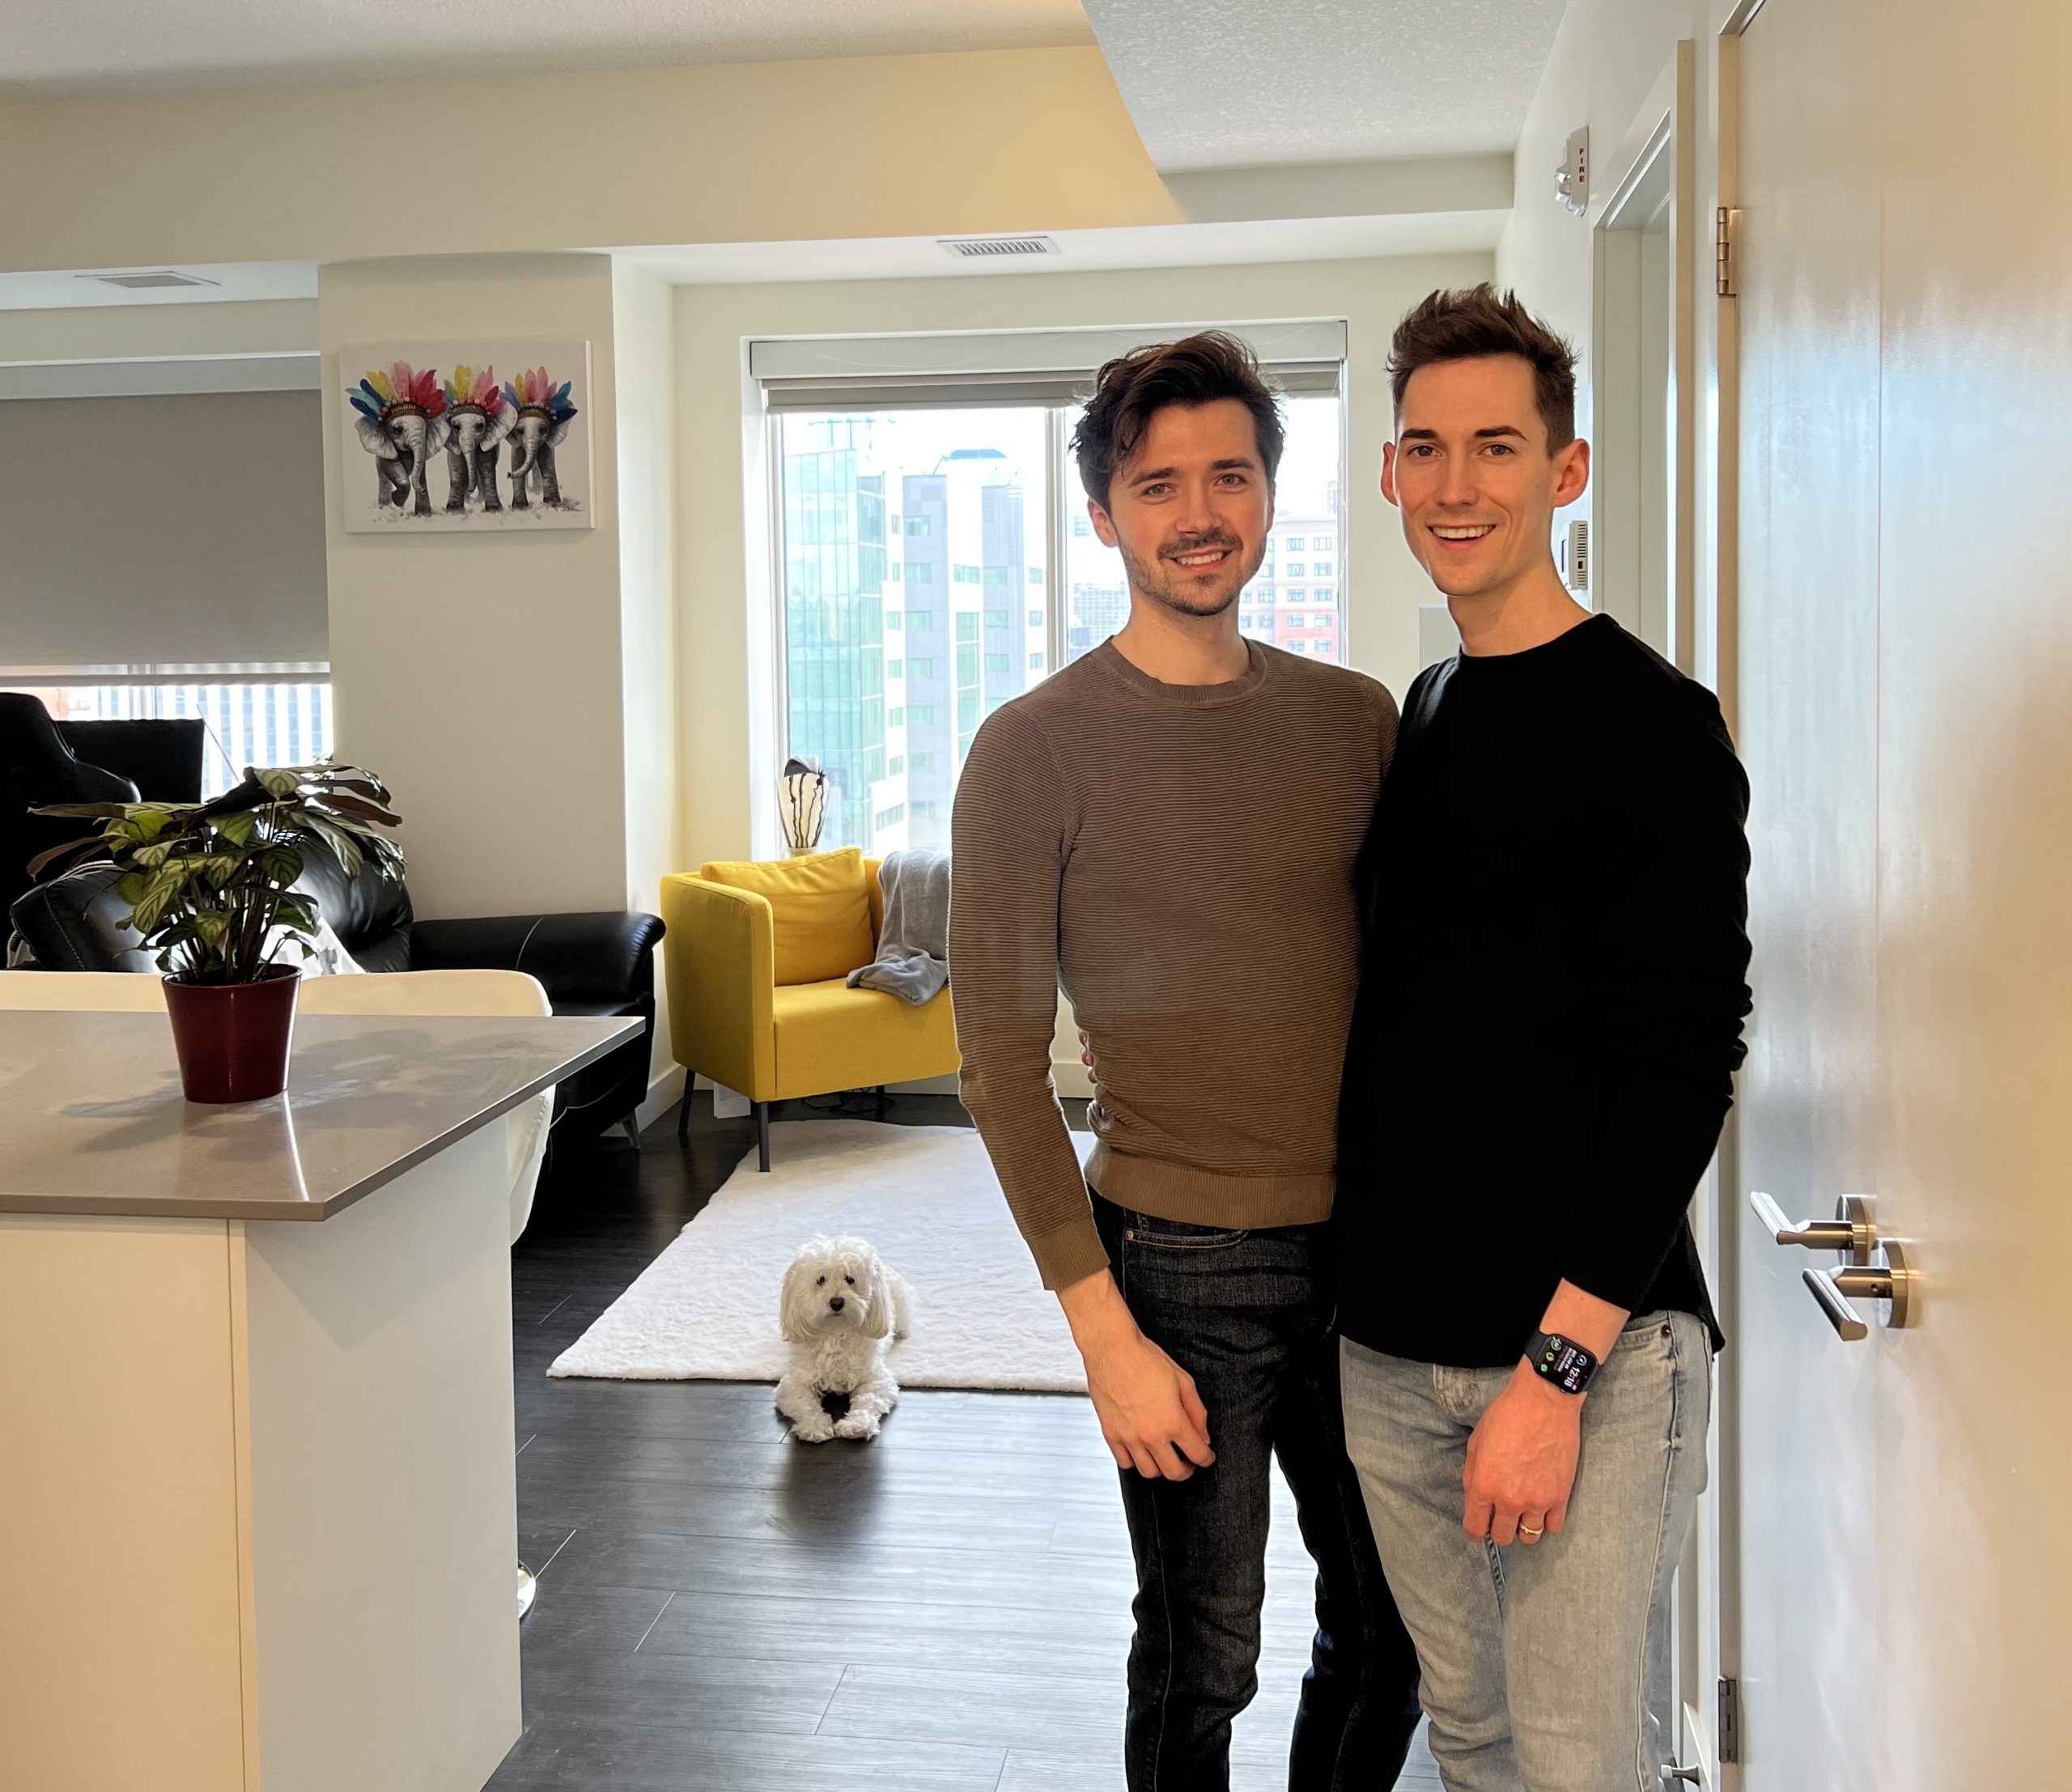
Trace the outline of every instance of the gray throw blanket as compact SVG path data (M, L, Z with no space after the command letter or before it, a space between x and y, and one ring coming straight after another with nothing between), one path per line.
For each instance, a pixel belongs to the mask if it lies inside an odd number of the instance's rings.
M883 897L884 921L873 962L847 975L847 985L881 990L916 1006L929 1001L949 981L948 932L951 863L947 855L921 851L897 851L885 858L878 872Z

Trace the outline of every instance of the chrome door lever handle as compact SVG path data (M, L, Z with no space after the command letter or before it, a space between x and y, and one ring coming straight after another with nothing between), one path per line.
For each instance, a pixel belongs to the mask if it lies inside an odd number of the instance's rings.
M1759 1189L1749 1191L1749 1201L1761 1223L1778 1244L1834 1251L1858 1267L1871 1263L1879 1234L1872 1220L1870 1202L1864 1196L1846 1195L1838 1200L1835 1221L1794 1222L1788 1219L1770 1195Z
M1702 1786L1703 1777L1701 1769L1695 1766L1683 1766L1664 1764L1660 1769L1660 1778L1664 1782L1678 1782Z
M1853 1299L1873 1298L1886 1304L1883 1323L1889 1328L1906 1328L1917 1322L1917 1274L1903 1244L1887 1239L1878 1247L1883 1261L1867 1266L1851 1266L1825 1272L1808 1268L1801 1273L1804 1282L1838 1336L1845 1341L1859 1341L1868 1336L1868 1327L1849 1303Z

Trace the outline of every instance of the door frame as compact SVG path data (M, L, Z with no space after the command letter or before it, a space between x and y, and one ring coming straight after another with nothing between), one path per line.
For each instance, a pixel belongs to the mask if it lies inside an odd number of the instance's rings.
M1607 198L1592 209L1593 295L1591 436L1594 454L1593 607L1612 614L1689 674L1696 664L1697 336L1692 232L1696 220L1697 119L1695 42L1684 40L1662 70L1609 168L1615 176ZM1659 392L1642 342L1648 278L1641 238L1666 207L1667 289L1663 319L1666 368ZM1667 576L1662 592L1648 592L1642 571L1653 508L1660 503ZM1651 492L1641 476L1656 428L1663 432L1654 445L1663 452L1663 490Z
M1729 733L1739 738L1739 510L1741 490L1741 363L1739 297L1730 278L1716 283L1711 315L1711 516L1710 614L1705 621L1715 690ZM1728 1689L1743 1680L1741 1452L1743 1388L1740 1359L1731 1348L1718 1359L1711 1447L1712 1556L1711 1653L1721 1696L1703 1753L1706 1787L1739 1792L1744 1781L1739 1757L1719 1760L1717 1724ZM1711 98L1713 253L1706 258L1722 274L1721 239L1741 204L1741 40L1767 0L1731 0L1721 19L1711 44L1713 79ZM1726 1123L1711 1174L1709 1203L1719 1312L1731 1324L1741 1311L1739 1107L1737 1101ZM1746 1726L1737 1701L1736 1722Z
M1709 409L1708 351L1718 352L1699 310L1699 265L1711 260L1712 208L1699 204L1705 130L1699 105L1696 40L1679 40L1604 168L1603 198L1590 205L1593 257L1591 368L1594 562L1606 577L1594 580L1593 602L1636 633L1653 633L1638 609L1645 503L1664 504L1668 578L1661 597L1661 648L1681 672L1721 683L1733 664L1725 636L1717 633L1719 609L1700 603L1701 471L1717 415ZM1717 1687L1727 1667L1733 1616L1722 1573L1731 1499L1723 1458L1730 1438L1722 1405L1712 1429L1708 1490L1700 1498L1676 1573L1672 1651L1680 1712L1678 1760L1698 1768L1707 1792L1726 1792L1734 1769L1718 1761ZM1642 353L1634 339L1641 272L1637 228L1667 205L1669 265L1666 390L1661 397L1667 466L1661 490L1650 494L1637 471L1649 429ZM1730 1124L1713 1165L1695 1191L1690 1215L1702 1263L1723 1304L1730 1300L1734 1136Z

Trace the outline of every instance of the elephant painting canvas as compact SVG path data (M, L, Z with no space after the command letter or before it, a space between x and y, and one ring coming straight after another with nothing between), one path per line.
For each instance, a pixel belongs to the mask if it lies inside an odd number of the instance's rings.
M588 343L520 341L444 344L417 342L344 348L338 359L346 392L344 520L348 530L418 533L591 527ZM435 461L443 454L447 471L441 505L429 485ZM516 374L499 378L499 367L516 367Z

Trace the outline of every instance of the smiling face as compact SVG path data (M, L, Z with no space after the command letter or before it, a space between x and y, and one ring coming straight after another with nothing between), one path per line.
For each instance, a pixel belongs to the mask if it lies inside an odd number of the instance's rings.
M1439 589L1450 599L1502 596L1552 565L1551 527L1555 510L1580 498L1588 480L1589 448L1579 438L1552 450L1536 401L1533 367L1521 356L1509 354L1424 364L1410 375L1399 406L1395 440L1385 447L1382 490L1401 510L1406 540Z
M1098 538L1121 551L1133 594L1181 614L1208 618L1228 610L1261 564L1274 511L1272 487L1260 455L1251 413L1233 398L1162 407L1151 415L1134 450L1111 478L1106 507L1089 501L1089 513Z

